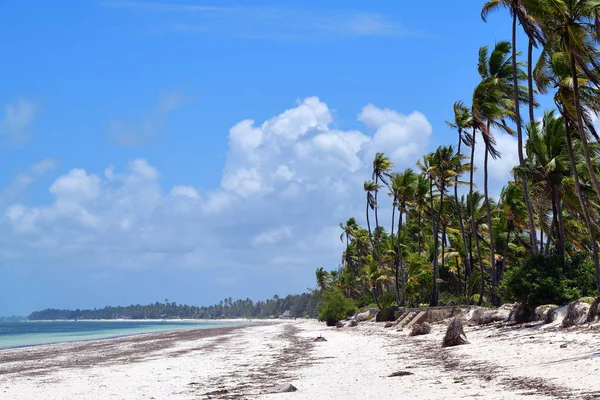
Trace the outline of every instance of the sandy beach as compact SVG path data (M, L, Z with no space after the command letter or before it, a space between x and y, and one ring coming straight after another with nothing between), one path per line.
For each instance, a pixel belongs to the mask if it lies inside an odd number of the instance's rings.
M383 324L372 322L361 323L358 327L331 328L312 320L294 320L246 326L149 334L116 339L0 350L0 399L334 399L444 399L467 398L505 399L600 399L600 356L594 355L600 348L600 325L585 325L569 329L536 325L529 327L465 327L469 344L445 349L440 346L446 325L437 323L429 336L409 337L408 332L382 328ZM298 388L296 392L268 394L277 384L290 384ZM313 342L320 335L326 338L326 342Z

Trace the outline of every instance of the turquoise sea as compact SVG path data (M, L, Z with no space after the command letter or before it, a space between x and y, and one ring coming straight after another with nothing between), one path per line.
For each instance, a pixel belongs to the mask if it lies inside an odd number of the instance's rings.
M202 329L243 325L249 322L238 321L234 322L212 321L169 321L120 320L118 321L38 321L0 322L0 349L57 343L111 338L146 333L193 329Z

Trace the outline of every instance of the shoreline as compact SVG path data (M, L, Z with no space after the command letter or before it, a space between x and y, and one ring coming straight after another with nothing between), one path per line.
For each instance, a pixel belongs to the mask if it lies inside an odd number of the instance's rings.
M223 326L216 326L200 327L201 323L196 320L176 320L173 322L181 322L190 323L189 327L178 329L172 329L153 331L149 332L117 333L115 335L67 340L62 340L50 342L37 343L3 347L0 345L0 352L6 350L15 349L32 348L42 346L51 346L56 345L81 343L97 341L112 340L137 336L141 336L194 330L202 330L244 326L249 326L262 323L275 323L281 320L271 320L251 321L240 319L224 319L222 320L204 320L202 321L212 323L216 322L226 324ZM86 321L80 320L79 322L135 322L141 321L148 322L166 322L167 325L169 321L147 320L86 320ZM45 320L43 321L28 321L31 322L76 322L73 320L59 320L55 321ZM240 323L242 324L226 326L228 323Z
M592 355L600 348L599 324L568 329L542 329L538 326L489 326L465 327L468 344L451 348L440 347L446 324L434 324L430 335L410 337L407 330L384 329L383 324L374 322L361 323L356 327L330 328L311 319L231 327L155 333L124 338L6 350L0 351L0 389L0 393L14 400L38 398L89 399L131 398L216 399L302 400L327 399L361 400L367 398L403 400L412 399L469 398L538 400L556 398L589 400L600 397L600 382L593 378L600 370L600 357ZM292 393L266 394L277 384L293 384L298 390ZM314 338L322 335L326 342L314 342Z

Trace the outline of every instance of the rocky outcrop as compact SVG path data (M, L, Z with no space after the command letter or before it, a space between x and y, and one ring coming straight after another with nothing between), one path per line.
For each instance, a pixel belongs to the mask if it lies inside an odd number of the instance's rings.
M290 384L279 384L274 386L266 393L272 394L279 393L293 392L298 391L296 387Z
M349 322L348 327L354 327L358 326L358 322L356 320L352 320L350 321Z
M548 313L552 310L554 310L559 306L552 304L546 304L548 305L543 305L539 306L534 310L535 316L535 320L538 321L545 321L548 319L554 318L552 316L548 317Z
M588 312L591 306L587 303L576 301L569 304L566 310L566 314L562 322L562 327L567 328L573 326L582 324L586 322Z
M535 309L527 305L523 304L515 304L510 312L508 319L509 322L520 324L534 321L536 317L535 316Z
M363 312L357 313L354 319L355 321L359 322L363 322L371 319L374 318L377 313L377 309L373 308L369 308L371 309L364 310Z
M477 308L472 314L468 324L477 326L480 325L485 325L497 322L507 321L511 313L507 310L502 308L493 310L488 310L480 308Z
M429 323L425 322L421 324L419 324L414 326L410 333L410 336L417 336L429 334L431 331L432 327Z
M336 327L338 328L342 328L346 325L343 322L339 321L336 323Z

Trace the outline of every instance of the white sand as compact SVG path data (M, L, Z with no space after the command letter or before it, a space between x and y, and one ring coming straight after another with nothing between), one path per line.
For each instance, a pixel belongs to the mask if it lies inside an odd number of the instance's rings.
M488 399L600 399L600 356L592 356L600 347L600 327L544 330L534 328L503 330L492 328L465 328L470 344L442 350L440 343L446 326L436 325L430 335L410 338L407 333L383 328L382 324L368 322L353 328L329 328L315 321L296 320L272 325L227 330L224 335L194 338L160 334L145 335L143 340L118 339L78 344L69 344L0 351L0 399L318 399L446 399L465 398ZM291 383L299 390L291 393L263 394L275 383ZM411 375L395 377L388 376L397 371L409 371ZM327 342L315 343L311 340L322 333ZM207 394L221 389L221 394Z

